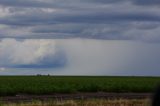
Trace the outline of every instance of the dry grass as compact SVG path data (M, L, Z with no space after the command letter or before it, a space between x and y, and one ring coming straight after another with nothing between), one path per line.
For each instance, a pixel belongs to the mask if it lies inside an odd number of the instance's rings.
M113 100L97 99L93 99L91 100L74 100L58 101L52 101L44 102L38 101L34 101L30 103L19 103L5 104L1 104L0 106L150 106L151 101L149 99L139 100L133 99L135 100L126 100L122 99L118 100Z

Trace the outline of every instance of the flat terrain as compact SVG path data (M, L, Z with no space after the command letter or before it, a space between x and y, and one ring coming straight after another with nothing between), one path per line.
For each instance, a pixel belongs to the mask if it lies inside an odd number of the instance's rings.
M7 96L26 95L45 95L64 94L84 93L86 93L106 92L109 93L152 93L157 85L160 83L160 77L114 77L100 76L102 77L94 76L45 76L1 76L0 79L0 96Z
M100 106L104 105L111 106L149 106L151 102L151 98L153 97L153 92L156 87L160 82L160 77L125 77L97 76L0 76L0 106Z
M0 106L150 106L151 102L149 99L134 99L130 100L126 99L113 100L101 99L89 99L85 100L65 100L57 101L59 100L45 101L36 101L28 102L12 103L1 103Z
M81 100L85 101L83 100L93 99L97 99L114 100L124 99L128 100L137 99L135 100L151 99L153 95L154 94L148 93L79 93L75 94L62 94L46 95L23 95L9 96L1 97L0 101L5 103L9 103L26 102L32 102L34 100L44 101L51 100L61 101L64 100Z

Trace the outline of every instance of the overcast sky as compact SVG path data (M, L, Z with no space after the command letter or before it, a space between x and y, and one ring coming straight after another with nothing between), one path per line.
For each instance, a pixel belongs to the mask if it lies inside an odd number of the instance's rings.
M160 0L0 0L0 74L36 74L40 73L45 74L68 75L146 75L151 76L156 75L160 75L160 23Z

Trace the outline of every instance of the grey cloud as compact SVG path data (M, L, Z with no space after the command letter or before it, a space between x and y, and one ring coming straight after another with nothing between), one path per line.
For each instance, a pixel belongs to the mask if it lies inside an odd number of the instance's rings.
M124 0L117 0L119 1L115 0L66 0L68 1L64 0L44 0L46 1L40 0L26 0L28 1L24 0L11 0L13 1L7 0L1 0L0 3L1 5L6 6L22 7L39 7L43 8L41 7L46 8L46 7L48 8L52 8L60 6L61 8L61 6L68 7L72 7L72 5L77 5L78 3L78 5L82 3L82 4L89 3L93 4L98 3L115 3L123 1L126 1Z
M17 44L8 43L14 39L6 40L2 40L1 45L7 45L0 53L1 60L4 59L3 61L0 61L0 63L4 63L6 58L7 57L11 57L13 54L15 59L20 58L18 56L22 56L19 62L16 64L12 64L12 69L4 68L4 65L1 64L0 74L5 75L15 75L19 74L23 75L34 74L40 73L39 74L66 75L124 75L135 76L139 75L154 76L158 76L160 67L159 65L160 59L159 55L160 53L160 43L150 43L138 42L121 40L111 40L107 41L103 40L99 40L77 39L70 39L66 40L62 39L52 40L42 40L33 40L27 39L24 41L16 41ZM19 51L15 53L11 50L16 49L20 49L17 47L15 48L12 46L17 45L19 46L24 45L23 42L28 42L29 48L21 48L20 50L23 51L27 49L27 51L31 49L36 51L38 51L34 49L35 45L30 42L31 40L33 43L37 42L38 44L52 43L44 47L48 48L46 53L48 53L50 49L53 49L51 53L52 55L44 55L44 58L40 58L36 62L37 64L30 63L26 64L21 64L25 61L26 62L28 58L33 55L26 56L25 52L21 53ZM54 53L54 45L52 48L54 40L56 43L57 47L60 47L60 50L65 50ZM58 63L62 63L59 67L55 66L53 59ZM18 69L16 68L33 68L31 69ZM65 56L67 56L67 61L65 62ZM9 60L6 64L11 64ZM38 69L38 67L42 68L44 69ZM6 56L1 55L4 53ZM51 69L45 69L49 67ZM24 56L24 60L22 58Z
M159 12L160 8L158 7L160 3L158 0L0 0L0 61L0 71L1 67L24 68L54 68L54 70L58 69L64 71L57 71L57 74L97 74L105 74L118 75L122 74L135 75L144 75L144 71L146 75L156 75L160 68L158 64L160 61L158 54L160 53L159 49L160 35L160 16ZM26 71L26 72L35 74L35 71L31 70L30 72ZM55 45L55 39L56 39L59 46ZM141 41L140 43L132 42L136 40ZM25 73L24 70L16 74ZM87 40L89 39L102 39L100 40ZM47 71L54 74L55 71ZM81 38L79 39L71 39L69 38ZM149 43L141 43L143 42L151 42ZM12 39L5 39L7 38L14 38ZM152 70L156 70L153 73ZM47 72L43 71L41 72L45 73ZM13 73L9 72L7 73L11 74ZM107 73L106 69L109 70Z
M160 23L157 22L153 23L149 23L151 22L147 23L143 22L145 23L138 23L134 26L138 29L143 30L149 30L156 29L160 27Z
M121 3L130 2L136 5L149 6L155 5L159 5L160 3L160 1L158 0L66 0L68 1L64 0L44 0L46 1L40 0L12 0L13 1L7 0L1 0L0 3L0 5L6 6L17 7L22 7L29 8L27 7L42 8L66 8L70 9L68 8L74 8L72 7L76 8L76 6L80 6L80 7L86 4L87 3L89 5L107 4Z
M115 3L124 2L126 0L85 0L86 2L95 3L101 3L99 4L108 3L106 4Z
M158 0L132 0L133 3L137 5L149 6L156 5L160 5L160 1Z
M160 17L159 13L158 8L154 8L153 4L157 3L159 1L153 0L152 3L147 7L142 5L142 0L99 0L48 0L44 1L40 0L31 0L27 1L15 0L11 1L7 0L0 0L0 4L4 6L9 7L9 15L4 16L0 18L0 24L8 27L6 28L0 28L0 38L6 38L29 39L52 39L59 38L63 39L70 38L87 38L91 39L118 40L145 40L151 38L157 42L158 30L160 26ZM148 0L144 3L148 3L152 2ZM153 35L155 37L149 37Z
M9 0L0 0L0 5L7 6L21 7L50 7L51 4L43 1L33 0L11 0L13 1Z
M95 13L89 14L91 13L79 15L77 14L66 16L61 15L63 16L58 16L54 18L53 19L58 22L72 22L70 23L74 22L77 23L75 22L82 23L105 23L112 22L127 21L160 21L160 16L156 14L144 13L118 13L120 12L114 13L107 13L104 12L100 13Z
M14 7L25 8L48 8L61 9L66 10L66 9L70 10L74 9L76 10L86 8L95 8L93 7L97 6L97 2L99 4L104 4L102 3L108 4L113 3L117 3L117 0L105 0L107 1L102 0L98 1L94 0L95 1L89 0L44 0L46 1L40 0L15 0L9 1L11 0L1 0L0 3L0 5L9 7L13 7L16 8Z
M156 14L158 13L144 12L138 12L138 11L134 13L134 10L133 13L117 12L107 12L103 11L103 12L98 11L96 12L82 12L78 13L74 12L70 13L57 13L51 14L43 12L41 12L34 14L34 12L32 13L27 14L23 15L18 15L10 16L2 18L0 18L0 22L1 24L10 25L33 25L54 24L71 23L88 23L101 24L114 22L116 24L115 22L119 22L123 21L127 22L134 21L154 21L152 22L158 21L159 23L160 19L160 15Z
M158 0L86 0L92 2L94 1L96 3L111 3L124 2L130 2L136 5L149 6L158 5L156 6L160 5L160 1Z

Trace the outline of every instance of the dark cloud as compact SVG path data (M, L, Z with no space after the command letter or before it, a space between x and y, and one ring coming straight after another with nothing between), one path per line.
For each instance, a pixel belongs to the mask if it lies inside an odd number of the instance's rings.
M33 8L31 7L36 8L69 8L78 6L82 6L87 3L87 5L91 5L94 6L92 5L105 4L110 4L121 3L128 2L132 3L136 5L145 5L143 6L148 5L148 6L155 5L159 5L160 3L160 1L158 0L66 0L68 1L64 0L44 0L46 1L40 0L12 0L13 1L7 0L1 0L0 3L0 5L14 7L20 7Z
M160 13L159 15L160 7L160 0L0 0L0 61L0 71L6 70L2 68L52 68L59 69L63 68L67 70L66 74L90 73L92 72L96 74L101 73L100 71L105 70L102 74L107 74L106 69L112 71L116 70L120 75L124 74L133 75L144 74L144 72L148 75L152 74L152 70L157 70L153 73L157 73L160 68L158 64L160 60L158 56L159 52L160 32ZM133 41L123 41L125 40L139 40L143 42L129 44ZM109 41L105 42L101 40L116 40L114 41ZM82 38L73 40L69 38ZM100 40L87 40L89 39L102 39ZM144 42L151 42L149 43L141 43ZM63 39L69 39L64 41ZM62 71L63 75L64 71ZM59 40L52 40L57 39ZM124 71L117 71L122 70Z
M151 6L152 5L160 5L160 1L158 0L133 0L131 1L137 5Z
M1 0L0 3L2 12L6 12L7 15L0 17L0 24L3 26L7 26L7 28L0 28L0 38L6 38L29 39L50 39L59 38L63 39L70 38L81 38L100 39L104 39L108 40L112 39L121 40L131 40L135 39L140 40L145 40L151 38L157 40L157 36L159 32L158 29L160 25L160 21L159 8L155 8L154 3L155 5L159 4L159 0L148 1L150 0L89 0L48 0L44 1L40 0L26 0L28 1L20 0ZM3 11L7 9L7 12ZM155 37L149 37L153 35ZM141 24L134 24L139 23Z
M44 0L46 1L40 0L26 0L28 1L24 0L11 0L13 1L7 0L1 0L0 3L1 5L6 6L21 7L31 7L46 8L54 8L60 6L69 7L74 4L74 5L78 5L82 3L84 4L87 3L95 4L96 3L115 3L124 1L126 0L117 0L119 1L115 0L66 0L68 1L64 0Z
M152 22L158 21L159 23L160 19L160 15L155 13L147 12L135 12L133 11L132 13L120 12L112 12L99 11L95 12L84 12L75 13L77 12L69 13L57 13L53 14L42 12L41 12L34 14L34 12L29 14L21 15L16 15L10 16L3 18L0 19L0 23L2 24L9 25L26 26L35 25L44 25L68 23L83 23L104 24L104 23L107 24L113 22L116 24L115 22L120 22L125 21L123 22L138 21L154 21Z
M40 1L36 0L26 0L28 1L24 0L11 0L13 1L7 0L0 0L0 5L7 6L20 7L40 7L38 8L43 7L50 7L51 5L52 4L42 1L38 0Z
M98 3L103 4L103 3L108 4L115 3L124 2L126 0L83 0L86 2L94 3Z

